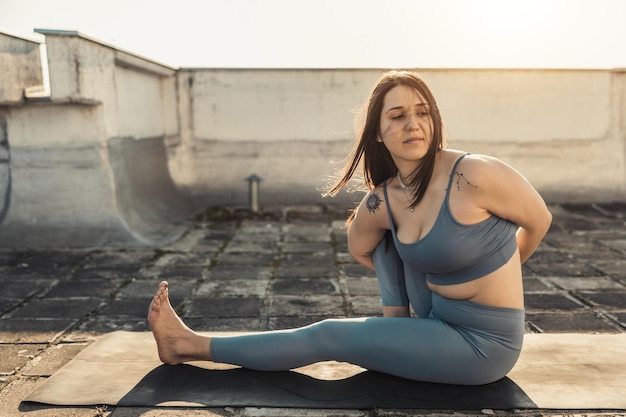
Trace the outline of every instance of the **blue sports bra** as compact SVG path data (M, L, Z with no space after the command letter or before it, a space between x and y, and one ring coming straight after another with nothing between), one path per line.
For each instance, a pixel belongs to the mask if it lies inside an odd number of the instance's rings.
M447 285L463 283L485 276L502 266L513 256L517 248L516 232L518 228L517 224L493 215L478 223L468 225L460 223L453 218L449 206L449 195L457 165L467 154L460 157L455 163L451 171L446 194L437 218L432 228L428 234L415 243L403 243L398 240L389 205L386 183L383 188L391 230L396 248L403 262L417 271L426 273L428 281L437 285Z

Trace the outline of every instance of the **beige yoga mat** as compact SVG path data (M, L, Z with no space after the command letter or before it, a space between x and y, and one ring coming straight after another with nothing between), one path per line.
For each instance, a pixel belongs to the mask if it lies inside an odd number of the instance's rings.
M74 406L104 404L115 406L195 406L202 407L247 406L320 408L366 408L375 407L447 409L516 408L577 409L626 409L626 334L601 335L575 334L527 334L520 360L507 377L495 383L477 387L422 383L365 370L357 366L336 362L324 362L285 372L260 372L207 362L173 366L161 365L156 354L156 346L150 333L116 332L102 337L79 354L24 400L54 405Z

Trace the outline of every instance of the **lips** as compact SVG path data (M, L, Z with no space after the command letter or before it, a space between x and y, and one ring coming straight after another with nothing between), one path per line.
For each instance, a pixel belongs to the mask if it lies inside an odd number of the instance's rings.
M422 141L424 141L424 138L420 137L412 137L407 139L402 143L414 143Z

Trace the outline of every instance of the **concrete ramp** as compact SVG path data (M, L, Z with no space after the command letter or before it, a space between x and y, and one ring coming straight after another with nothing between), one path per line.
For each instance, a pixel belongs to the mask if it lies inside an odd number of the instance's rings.
M201 208L201 204L180 192L170 177L166 152L162 138L135 140L131 138L109 140L108 144L110 162L113 174L116 206L121 220L131 235L140 243L148 245L157 245L166 244L178 238L188 229L190 215Z
M177 189L169 174L163 138L141 139L109 139L106 150L98 147L63 148L45 149L18 147L11 148L11 171L8 198L4 198L5 215L0 226L0 248L160 246L173 242L186 232L190 217L203 205L193 201Z

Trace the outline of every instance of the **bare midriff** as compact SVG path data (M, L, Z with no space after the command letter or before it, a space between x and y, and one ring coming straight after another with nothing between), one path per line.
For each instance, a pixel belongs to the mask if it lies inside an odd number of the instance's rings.
M495 271L477 279L459 284L447 285L438 285L427 282L428 286L432 291L445 298L459 300L467 300L481 304L509 308L523 308L524 306L522 277L519 253L516 251L512 258L504 265Z

